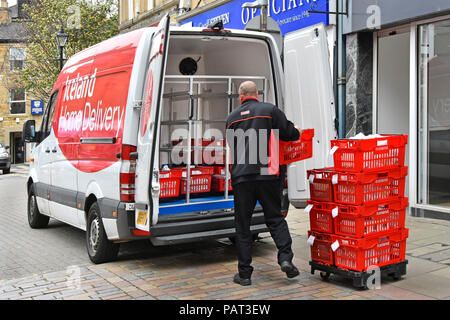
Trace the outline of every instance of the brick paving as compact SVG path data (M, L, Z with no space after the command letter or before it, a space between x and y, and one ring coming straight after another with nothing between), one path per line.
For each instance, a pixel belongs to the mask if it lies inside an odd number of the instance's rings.
M291 210L287 218L293 239L294 262L301 271L300 277L288 280L276 262L276 249L269 234L262 234L260 239L254 244L253 259L254 272L251 286L243 287L233 283L232 279L237 270L237 263L234 246L227 239L166 247L153 247L147 241L122 244L118 261L100 265L92 265L87 258L83 232L57 222L52 222L49 228L41 230L30 230L26 221L23 186L26 179L19 177L0 177L0 200L5 204L0 214L0 300L121 300L126 299L145 300L367 300L395 300L402 299L421 300L450 298L450 264L445 250L450 246L450 222L419 218L407 217L407 225L410 229L410 238L407 243L408 273L401 281L384 280L379 290L358 290L353 287L351 281L332 275L329 281L322 281L318 273L311 275L309 264L309 248L306 242L306 232L309 228L308 216L301 210ZM5 190L13 190L7 197L9 202L2 201ZM433 287L427 286L429 280L436 283Z

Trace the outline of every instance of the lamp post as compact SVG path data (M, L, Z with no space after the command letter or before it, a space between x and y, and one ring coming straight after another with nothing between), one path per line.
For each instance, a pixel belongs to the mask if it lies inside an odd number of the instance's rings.
M60 50L60 59L59 57L60 65L60 71L62 70L64 63L64 49L65 47L69 36L64 31L63 27L62 25L59 32L56 36L56 39L58 46Z

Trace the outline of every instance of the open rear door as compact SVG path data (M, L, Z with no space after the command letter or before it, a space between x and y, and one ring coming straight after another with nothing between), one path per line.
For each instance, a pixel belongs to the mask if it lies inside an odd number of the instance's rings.
M330 140L335 139L337 135L334 123L336 116L328 46L324 24L319 24L287 34L284 41L284 49L285 59L284 63L285 73L285 110L288 118L303 129L315 128L315 136L313 142L313 157L304 161L294 163L288 166L288 176L289 198L292 204L297 207L304 205L305 200L309 198L309 185L306 178L306 171L310 169L327 167L332 165L332 159L329 153L330 149Z
M159 183L159 152L157 148L159 139L160 116L161 112L163 91L167 53L170 21L169 16L165 16L159 24L157 31L153 34L147 76L143 95L138 136L138 143L137 147L138 157L136 164L135 199L135 218L136 228L145 231L149 231L151 225L155 225L158 219L160 186Z

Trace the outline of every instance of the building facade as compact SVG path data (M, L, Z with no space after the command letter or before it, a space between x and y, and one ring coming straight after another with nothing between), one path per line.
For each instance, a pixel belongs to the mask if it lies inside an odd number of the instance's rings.
M34 119L39 126L43 111L43 102L33 100L26 90L18 86L16 82L19 73L25 67L26 61L26 38L25 29L23 24L22 1L18 1L17 5L8 8L7 1L2 0L0 8L0 142L6 146L10 146L10 151L12 163L21 163L26 162L29 154L29 144L26 148L22 141L22 128L25 121L29 119Z
M349 4L345 28L347 44L347 133L350 137L358 132L388 134L409 134L406 160L409 170L407 189L412 214L417 216L434 217L450 219L450 2L446 0L423 1L419 0L352 0Z

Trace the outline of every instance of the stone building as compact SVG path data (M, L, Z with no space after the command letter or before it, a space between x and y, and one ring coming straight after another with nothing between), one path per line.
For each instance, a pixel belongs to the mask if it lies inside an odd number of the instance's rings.
M8 8L7 0L1 0L0 13L0 141L3 145L10 146L10 151L12 163L22 163L26 161L28 153L22 141L22 128L25 121L29 119L34 119L39 127L42 115L32 115L32 97L22 88L18 87L16 81L18 74L24 67L26 63L26 36L23 19L22 5L24 1L18 1L17 5Z

